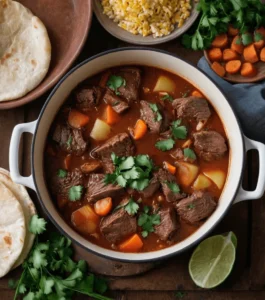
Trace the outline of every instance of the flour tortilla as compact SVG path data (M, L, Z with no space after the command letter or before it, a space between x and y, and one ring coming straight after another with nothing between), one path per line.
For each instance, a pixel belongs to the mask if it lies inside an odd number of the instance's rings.
M51 46L47 31L44 25L39 18L35 16L26 8L21 4L15 1L7 0L0 0L0 101L4 101L16 99L23 96L40 84L47 73L50 64L51 54Z
M12 267L12 269L16 268L17 267L21 264L23 263L31 249L34 242L35 236L35 235L30 232L29 231L29 224L32 216L36 214L37 214L36 209L33 202L30 197L25 187L21 185L14 183L10 177L10 175L8 171L4 169L0 168L0 182L4 184L14 195L19 202L22 208L24 214L26 229L26 233L24 246L22 251L19 257L15 263Z
M23 249L26 232L24 215L21 206L17 200L14 195L4 184L0 182L0 278L7 274L10 270L20 255Z

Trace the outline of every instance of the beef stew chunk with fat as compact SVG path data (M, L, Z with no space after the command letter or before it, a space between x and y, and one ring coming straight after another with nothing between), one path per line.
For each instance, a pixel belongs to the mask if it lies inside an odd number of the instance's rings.
M46 182L54 202L62 216L69 225L90 242L105 248L123 252L144 252L160 250L180 242L189 236L210 217L216 208L228 173L229 157L229 144L220 118L206 98L198 98L191 95L197 90L188 82L176 75L163 70L144 66L125 66L107 70L81 83L66 100L51 127L46 143L44 159Z

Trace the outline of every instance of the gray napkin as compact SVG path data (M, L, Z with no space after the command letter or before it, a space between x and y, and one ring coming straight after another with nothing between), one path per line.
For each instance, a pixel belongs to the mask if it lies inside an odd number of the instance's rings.
M205 58L204 57L199 60L198 67L210 76L215 83L222 88L229 102L240 121L244 134L248 137L255 140L265 143L265 81L252 84L231 84L224 80L219 77L209 66Z

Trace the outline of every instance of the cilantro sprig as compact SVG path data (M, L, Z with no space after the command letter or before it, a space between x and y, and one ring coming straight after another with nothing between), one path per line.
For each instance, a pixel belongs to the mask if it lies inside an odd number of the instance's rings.
M138 226L142 227L142 235L145 239L149 234L149 233L154 232L154 227L155 225L159 225L161 222L160 215L156 214L150 214L150 209L148 206L144 206L143 211L139 217L138 220Z
M120 91L119 93L118 88L123 87L121 86L126 86L126 80L120 76L111 75L108 80L107 82L107 86L112 90L114 91L116 95L120 95Z
M166 100L172 103L174 99L171 95L167 94L161 97L162 102L163 101L167 101Z
M114 209L117 210L123 208L124 208L127 213L132 216L136 215L139 209L139 207L138 203L136 203L132 197L131 197L128 202L124 203L126 204L119 205Z
M114 173L108 174L105 175L104 182L107 184L111 183L113 184L117 184L122 187L129 187L136 190L141 191L148 186L152 171L154 167L152 161L148 155L139 155L135 157L131 156L127 157L118 157L115 153L111 153L111 157L115 167Z
M69 193L68 196L69 200L74 202L80 200L82 196L83 190L83 186L79 185L80 186L73 186L69 189Z
M105 280L96 277L92 274L88 274L87 269L87 263L82 260L76 262L72 260L73 253L73 249L71 245L71 241L58 233L53 233L48 236L48 240L44 235L46 222L35 214L30 221L29 229L32 233L37 234L34 245L29 255L22 266L23 271L18 281L11 279L9 282L9 287L16 290L14 300L22 296L24 300L46 299L57 300L69 300L73 298L74 294L78 293L89 296L95 299L102 300L110 300L110 298L103 296L107 289L107 285ZM40 243L39 239L43 240Z
M184 157L192 160L196 160L196 156L195 152L191 149L190 148L186 148L182 151L184 152Z
M241 32L244 45L251 43L250 39L253 39L246 33L248 32L265 25L265 5L260 2L260 0L229 0L225 1L221 0L201 0L197 6L197 10L201 13L201 17L195 30L196 31L191 30L192 34L185 34L182 39L183 45L194 50L203 49L207 49L215 37L219 34L227 32L228 24L231 24Z
M149 105L152 110L155 114L155 120L153 121L157 122L160 122L163 118L161 114L157 105L158 104L149 103Z

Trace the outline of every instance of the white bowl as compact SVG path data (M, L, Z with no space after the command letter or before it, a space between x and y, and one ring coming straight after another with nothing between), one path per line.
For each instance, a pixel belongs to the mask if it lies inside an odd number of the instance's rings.
M190 64L164 51L146 48L123 48L102 53L88 59L71 70L55 87L47 100L37 120L33 122L17 125L12 134L9 157L11 176L14 181L34 189L37 193L41 204L50 219L60 231L85 249L108 258L132 262L141 262L161 259L182 252L197 243L209 233L223 217L233 203L248 199L256 199L261 197L265 188L265 146L258 142L251 141L243 136L234 113L221 90L202 72ZM199 88L209 100L221 118L228 138L230 149L230 159L228 176L216 210L202 226L193 234L181 242L161 250L144 253L123 253L102 248L88 241L66 224L54 205L46 186L43 163L43 153L49 129L58 111L72 90L82 81L108 68L121 65L132 65L130 64L145 65L165 69L182 77ZM244 191L241 186L241 182L245 153L248 149L257 149L259 153L260 172L256 190L252 192ZM23 178L19 173L18 155L20 138L23 132L29 132L33 134L32 155L32 176Z
M196 9L196 5L194 0L192 0L193 6L190 17L186 20L182 27L178 28L177 27L173 30L171 34L163 37L155 38L152 36L143 37L142 35L135 35L119 27L114 21L110 19L107 15L103 14L103 11L100 0L93 0L93 4L94 12L97 18L100 23L109 33L115 37L128 43L142 45L152 45L164 43L174 39L180 36L189 29L198 17L199 13Z

